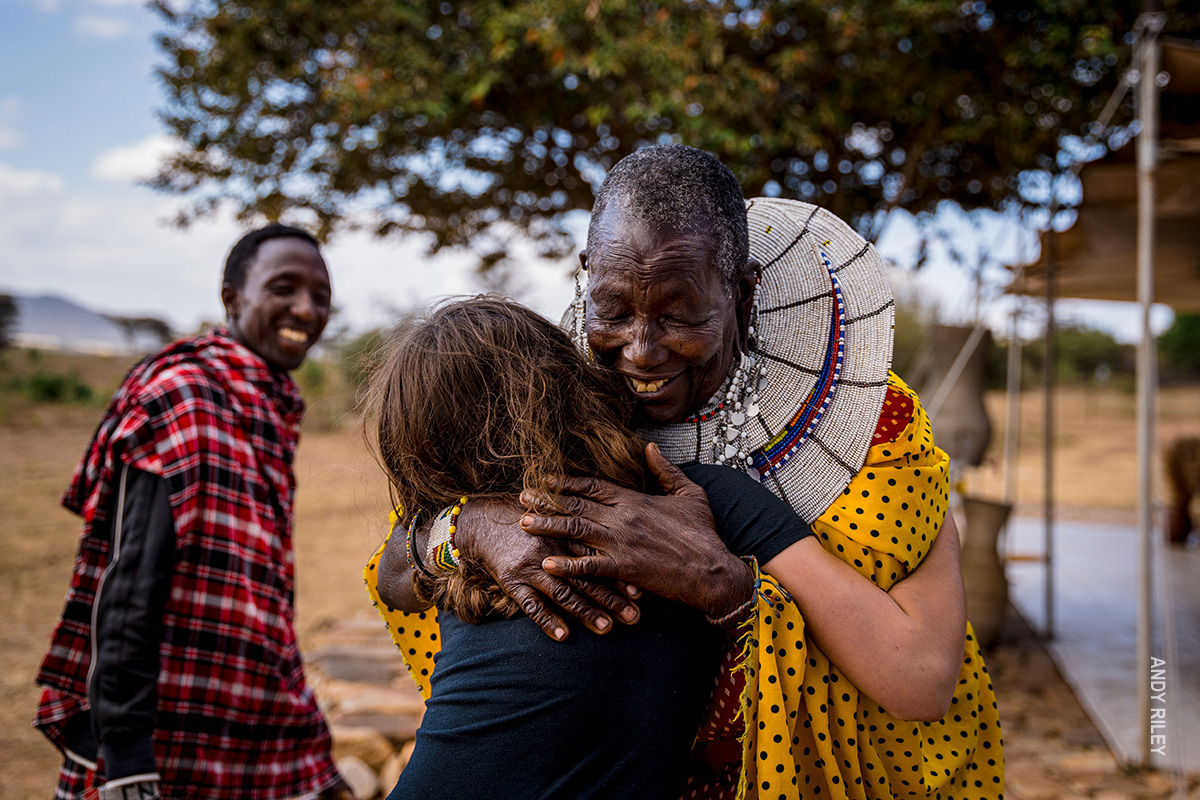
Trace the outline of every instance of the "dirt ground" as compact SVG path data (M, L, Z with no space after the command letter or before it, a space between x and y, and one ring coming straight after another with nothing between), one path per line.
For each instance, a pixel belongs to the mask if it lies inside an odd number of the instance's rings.
M1055 441L1054 498L1064 515L1132 520L1136 506L1136 398L1133 393L1110 389L1070 387L1057 389L1055 404ZM1017 480L1017 514L1040 514L1043 495L1043 394L1032 390L1021 395ZM963 478L968 492L1000 500L1004 493L1002 460L1005 412L1004 393L992 393L985 399L993 428L991 445L981 467L967 470ZM1160 392L1157 436L1163 446L1180 436L1200 436L1200 387L1167 387ZM1160 464L1154 462L1156 494L1161 497L1163 491Z
M50 798L57 753L28 724L38 694L31 681L52 626L59 613L76 545L77 520L58 505L59 497L99 415L97 409L41 409L0 426L0 549L0 610L0 798ZM388 504L381 477L355 425L342 430L307 430L298 455L299 502L296 529L299 628L302 645L332 622L350 617L368 606L360 575L361 566L383 536ZM1064 513L1131 515L1134 507L1134 397L1117 391L1062 390L1058 405L1058 460L1056 488ZM1031 392L1021 399L1023 425L1019 466L1019 505L1032 508L1040 501L1040 398ZM1160 403L1163 439L1183 433L1200 435L1200 389L1166 389ZM966 477L969 490L995 498L1003 494L998 457ZM996 428L992 452L1000 453L1003 397L988 398ZM997 680L1002 709L1008 694L1018 706L1027 688Z
M78 519L57 504L76 461L90 437L100 411L56 408L18 426L0 426L0 537L0 610L0 799L50 798L58 760L56 751L28 724L39 693L32 682L49 634L59 614L70 573L78 535ZM308 433L302 440L297 460L298 506L296 526L298 627L303 647L315 631L369 607L360 570L384 535L388 505L381 474L372 462L357 428L342 431Z

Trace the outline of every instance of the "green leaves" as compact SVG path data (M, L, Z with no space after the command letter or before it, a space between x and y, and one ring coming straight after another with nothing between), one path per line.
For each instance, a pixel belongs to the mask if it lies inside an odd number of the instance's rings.
M729 0L568 2L557 0L434 2L275 0L224 0L163 17L165 124L193 148L168 162L154 185L194 198L193 215L225 202L245 216L281 216L312 223L325 233L360 224L384 233L429 233L432 247L467 246L492 255L513 232L532 236L551 252L569 245L558 219L566 210L591 208L593 185L617 159L643 145L669 138L714 151L736 172L748 197L767 191L820 203L856 223L893 206L920 212L948 199L968 208L995 207L1019 199L1015 176L1054 157L1063 134L1080 134L1095 117L1126 65L1135 11L1118 1L1020 0L1016 2ZM1196 17L1176 12L1169 16L1177 30L1194 29Z

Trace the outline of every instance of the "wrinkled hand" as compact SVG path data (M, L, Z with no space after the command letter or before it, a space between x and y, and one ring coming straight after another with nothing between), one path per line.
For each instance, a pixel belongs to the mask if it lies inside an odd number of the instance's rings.
M750 596L753 579L746 564L731 553L719 538L705 492L650 444L646 450L647 463L666 494L657 497L626 489L602 479L561 476L550 481L545 492L523 492L520 499L529 512L521 520L521 527L529 533L572 541L592 548L596 554L579 556L553 555L541 563L547 572L564 577L614 577L664 597L679 600L714 617L722 617L743 603ZM558 506L567 514L556 513L551 500L556 493Z
M522 513L521 507L513 501L478 498L464 506L459 518L456 543L461 553L480 562L504 592L514 599L530 619L546 634L557 640L566 639L568 626L560 615L551 610L549 601L596 633L603 633L611 629L613 615L626 623L635 622L640 614L637 606L602 582L592 579L569 580L543 571L542 564L547 557L560 557L571 554L569 543L528 535L517 525Z

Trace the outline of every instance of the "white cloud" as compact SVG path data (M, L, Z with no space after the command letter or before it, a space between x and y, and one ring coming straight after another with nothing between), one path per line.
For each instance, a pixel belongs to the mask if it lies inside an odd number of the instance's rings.
M24 2L32 5L42 12L48 14L56 13L62 6L62 0L17 0L17 2Z
M132 31L128 21L114 16L95 14L82 14L74 19L72 26L74 33L85 38L98 39L111 39L123 37Z
M180 330L191 331L203 320L216 321L222 318L218 287L220 271L229 249L246 228L226 214L197 222L184 231L165 225L182 203L180 199L128 184L77 189L51 173L17 170L0 163L0 241L5 242L6 256L0 262L0 290L26 294L60 294L102 312L155 315L169 320ZM388 323L397 311L443 295L479 292L484 289L471 258L458 253L429 258L421 241L376 238L364 232L342 234L323 249L334 287L334 304L342 311L338 321L358 331ZM520 258L521 265L510 287L516 297L556 321L571 298L570 265Z
M146 137L136 143L114 147L102 153L93 164L90 171L92 178L114 183L130 183L151 178L157 171L161 161L178 147L178 140L165 134L155 134Z
M22 108L20 98L14 95L10 95L0 99L0 150L11 149L24 144L26 138L14 123L21 117Z
M19 146L24 143L24 136L13 126L0 120L0 150L11 149Z
M40 170L23 170L0 163L0 202L35 195L51 195L61 193L64 183L62 177L54 173Z
M0 289L25 294L56 293L101 311L161 316L183 330L193 330L201 320L218 321L222 316L217 286L224 257L245 228L225 214L198 222L185 231L162 224L173 215L181 200L126 183L93 185L80 189L52 172L16 168L0 162L0 242L5 242L5 258L0 260ZM449 294L471 293L485 289L470 258L457 253L430 259L418 240L377 239L363 232L341 235L323 249L334 285L334 303L343 312L339 320L358 330L386 323L397 310ZM569 275L575 259L550 264L533 258L519 251L508 290L549 318L556 320L573 295ZM960 300L971 295L968 275L947 264L933 264L910 278L944 307L943 319L967 319L971 305ZM1136 339L1136 305L1062 301L1061 315L1103 326L1127 341ZM1001 304L986 310L997 332L1005 330ZM104 170L127 177L137 170L115 168L122 161L114 156ZM124 150L140 152L147 148L132 146Z

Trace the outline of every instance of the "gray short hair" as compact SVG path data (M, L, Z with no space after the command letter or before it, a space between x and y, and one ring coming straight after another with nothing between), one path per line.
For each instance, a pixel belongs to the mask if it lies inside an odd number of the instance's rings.
M684 145L671 144L646 147L627 156L617 163L606 176L596 196L588 231L588 247L590 251L596 232L597 222L610 203L617 203L621 212L658 228L667 226L685 228L700 218L707 217L717 238L717 265L727 288L732 288L740 277L749 257L746 207L741 189L731 170L710 153Z

